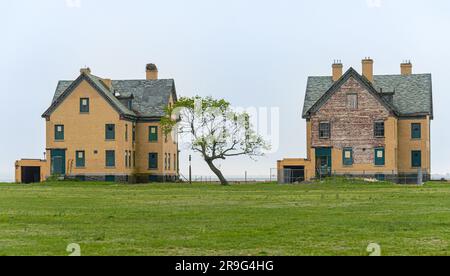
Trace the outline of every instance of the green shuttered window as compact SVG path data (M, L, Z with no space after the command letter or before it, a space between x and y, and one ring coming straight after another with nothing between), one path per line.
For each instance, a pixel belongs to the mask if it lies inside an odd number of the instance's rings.
M383 148L376 148L375 151L375 165L378 166L384 166L385 164L385 149Z
M105 139L108 140L114 140L115 138L115 125L113 124L106 124L105 129Z
M422 165L422 160L421 151L412 151L411 157L412 159L412 167L415 168L420 168Z
M148 163L149 169L158 169L158 154L156 153L149 153L148 160L149 158Z
M157 142L158 140L158 127L156 126L150 126L149 129L149 141L152 142Z
M81 98L80 101L80 113L89 113L89 98Z
M55 140L64 140L64 125L55 125Z
M411 128L411 135L412 139L421 139L421 124L419 123L412 123Z
M353 152L352 148L344 148L343 151L343 165L346 166L352 166L353 164Z
M85 151L76 151L76 167L79 168L84 168L85 166Z
M106 167L115 167L115 151L113 150L107 150L105 154L106 163Z

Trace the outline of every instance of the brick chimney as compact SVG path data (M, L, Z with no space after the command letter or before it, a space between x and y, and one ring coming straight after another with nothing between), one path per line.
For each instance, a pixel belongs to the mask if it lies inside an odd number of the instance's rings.
M339 60L335 60L332 65L332 78L334 82L335 82L341 78L343 74L343 65L341 61Z
M373 82L373 67L374 61L369 57L362 60L362 75L367 78L370 82Z
M82 73L87 74L91 74L91 69L88 67L84 68L81 68L80 70L80 74L84 74Z
M408 76L412 74L412 66L413 68L411 61L406 61L402 63L401 64L401 75Z
M105 85L106 86L111 90L112 86L112 80L110 79L102 79L102 81Z
M154 64L147 64L146 67L146 79L149 80L157 80L158 78L158 70L156 65Z

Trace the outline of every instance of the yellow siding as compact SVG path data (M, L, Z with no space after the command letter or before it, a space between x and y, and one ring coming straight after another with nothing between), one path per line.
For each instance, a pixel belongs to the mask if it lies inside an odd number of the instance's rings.
M49 164L44 160L24 159L15 162L15 182L17 183L21 183L22 181L22 167L40 167L40 180L41 182L45 180L46 178L47 173Z
M385 166L375 166L375 164L355 164L351 166L344 166L343 163L342 149L332 148L332 167L333 173L342 174L349 173L358 174L362 173L375 174L379 173L388 174L413 174L417 173L417 168L412 168L411 159L411 152L419 149L422 153L422 169L426 173L431 174L430 125L430 117L419 119L401 119L391 116L385 122L385 135L384 144L379 146L385 146ZM307 138L307 159L285 159L277 162L278 171L285 166L305 166L306 172L305 178L308 180L315 177L315 149L311 145L311 123L308 119L306 128ZM421 123L421 139L411 139L411 123ZM371 147L368 151L375 151Z
M137 123L136 141L136 150L137 148L136 157L136 173L141 174L173 175L177 175L177 170L174 166L173 155L175 153L178 159L178 147L176 143L172 138L172 135L167 135L167 141L166 139L159 122L153 122L151 123ZM158 169L154 169L150 170L148 164L148 153L158 153ZM149 142L149 126L158 126L158 142ZM165 168L165 154L170 154L170 167ZM170 98L170 103L173 101Z
M131 134L131 128L133 122L121 120L117 111L89 84L83 80L78 87L60 105L51 115L46 124L47 155L50 159L50 149L67 149L66 154L66 173L71 175L74 174L131 174L133 169L125 167L125 150L133 151L133 146ZM116 158L116 164L115 168L107 168L105 165L105 150L115 150ZM85 154L86 168L76 168L75 163L75 157L76 151L85 150ZM105 124L115 124L115 141L108 141L105 138ZM55 141L54 136L54 126L59 124L64 125L64 141ZM90 112L87 114L80 114L80 98L89 98L90 104ZM125 130L127 124L128 126L128 141L125 141Z
M314 164L311 160L303 159L285 159L277 162L277 168L279 176L285 166L304 166L305 172L305 180L309 180L315 177L315 169L313 165Z
M405 173L417 173L417 168L412 168L411 159L411 151L416 150L422 150L422 169L431 174L431 167L430 130L430 119L431 118L427 117L422 119L400 119L398 124L399 142L398 159L399 157L399 171ZM411 138L411 123L421 123L421 139L417 140Z
M47 155L50 159L50 149L66 149L66 174L71 175L122 175L143 174L166 175L177 175L177 171L173 166L173 154L177 154L177 145L169 135L166 143L159 122L134 122L121 119L118 112L86 81L82 81L78 87L68 96L54 112L46 123ZM116 167L108 168L105 164L106 160L105 150L115 150ZM148 170L148 153L158 153L158 170ZM109 142L105 138L105 124L115 124L115 140ZM76 151L85 151L86 168L76 168ZM54 127L59 124L64 125L64 141L54 141ZM89 98L90 110L89 114L80 114L80 98ZM158 142L149 142L149 126L158 126ZM130 166L126 166L125 156L127 151L136 154L136 167L133 167L133 157ZM171 165L169 170L164 168L164 153L171 153ZM136 142L133 144L133 124L136 128ZM46 168L46 177L50 176L50 168ZM126 129L128 129L128 136L126 140Z

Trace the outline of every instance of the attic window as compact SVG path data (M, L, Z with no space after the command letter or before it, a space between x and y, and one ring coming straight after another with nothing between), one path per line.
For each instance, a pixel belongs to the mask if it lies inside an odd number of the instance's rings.
M89 113L89 98L81 98L80 101L80 113Z
M129 110L130 109L131 111L132 107L132 101L130 98L127 102L127 106Z
M358 98L357 94L347 94L347 108L352 109L354 110L358 108Z

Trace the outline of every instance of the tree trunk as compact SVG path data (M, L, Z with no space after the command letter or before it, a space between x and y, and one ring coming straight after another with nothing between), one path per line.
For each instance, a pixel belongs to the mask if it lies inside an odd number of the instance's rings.
M225 178L222 173L213 163L213 161L209 160L205 160L210 168L219 179L222 185L227 186L225 185L229 185L228 181Z

